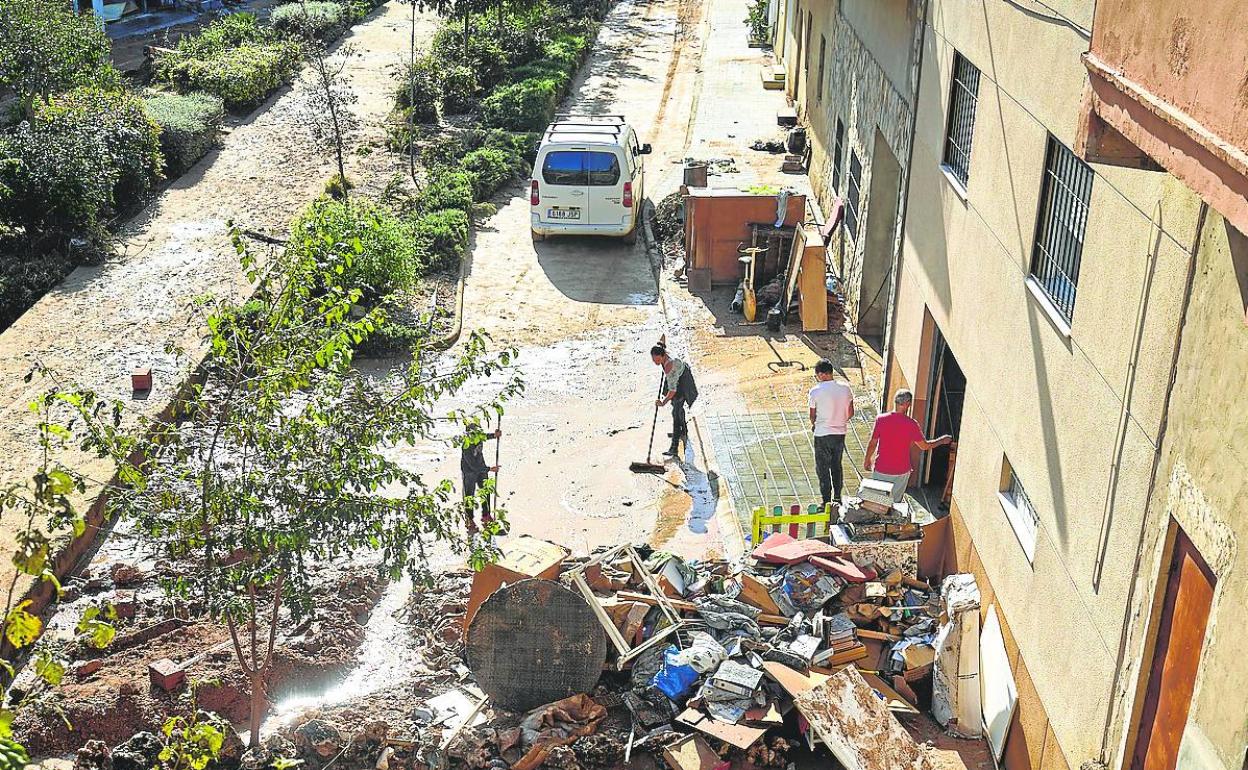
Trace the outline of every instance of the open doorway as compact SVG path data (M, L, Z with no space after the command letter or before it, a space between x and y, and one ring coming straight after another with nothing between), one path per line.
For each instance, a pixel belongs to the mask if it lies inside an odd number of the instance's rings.
M900 193L901 165L878 128L875 133L870 173L869 207L865 219L865 241L863 249L861 276L857 306L857 332L875 347L875 341L879 340L881 350L884 330L888 315L887 306L890 299L888 288L893 258Z
M925 454L920 476L922 489L933 506L928 510L947 510L950 502L960 428L966 392L966 378L953 353L938 327L934 327L930 376L928 380L927 405L923 431L929 438L947 434L954 438L954 444L938 447Z

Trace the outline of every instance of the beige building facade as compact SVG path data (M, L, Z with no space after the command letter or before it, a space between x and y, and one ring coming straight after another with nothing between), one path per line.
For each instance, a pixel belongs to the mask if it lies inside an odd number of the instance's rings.
M843 117L846 144L863 162L858 236L838 231L846 246L831 267L844 277L860 331L883 330L888 375L884 400L902 386L915 391L916 414L930 435L951 432L957 448L916 459L915 483L939 490L953 472L946 570L974 571L984 594L984 614L995 612L1002 623L1019 702L1003 753L1008 768L1244 768L1248 735L1248 647L1236 617L1248 603L1242 542L1248 535L1248 411L1239 395L1248 379L1248 242L1217 208L1222 199L1146 153L1128 153L1104 125L1089 143L1089 52L1100 11L1092 1L935 0L923 3L788 0L778 15L777 52L813 146L811 175L825 213L850 204L845 170L836 173L837 120ZM876 234L869 223L892 207L897 260L882 269L890 316L879 326L866 311ZM874 183L884 148L900 161L897 206ZM825 49L867 52L840 76L820 75L819 53ZM1154 12L1124 0L1105 7L1132 7L1143 25ZM913 133L893 131L912 117Z

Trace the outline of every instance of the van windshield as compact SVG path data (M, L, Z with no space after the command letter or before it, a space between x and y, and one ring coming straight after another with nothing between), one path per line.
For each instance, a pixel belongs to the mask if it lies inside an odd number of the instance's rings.
M572 186L616 186L620 179L620 165L616 155L608 152L576 150L572 151L552 151L547 154L542 166L542 176L545 184Z

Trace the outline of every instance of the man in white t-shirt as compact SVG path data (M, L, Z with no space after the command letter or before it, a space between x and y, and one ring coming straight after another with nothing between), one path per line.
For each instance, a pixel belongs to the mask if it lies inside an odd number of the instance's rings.
M818 382L809 393L809 411L814 439L815 462L823 503L840 502L843 485L842 458L848 424L854 413L853 394L847 383L834 380L834 366L828 359L822 359L815 365L815 375Z

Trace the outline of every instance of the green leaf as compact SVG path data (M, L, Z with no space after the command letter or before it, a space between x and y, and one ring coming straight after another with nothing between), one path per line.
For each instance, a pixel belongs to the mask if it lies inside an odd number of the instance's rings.
M15 716L15 712L8 708L0 708L0 738L9 738L12 734L12 730L11 726Z
M50 685L55 686L60 684L66 671L64 664L55 659L50 652L43 650L38 655L35 662L35 671L38 676Z
M0 737L0 770L23 770L30 762L30 758L25 748L20 744L7 737Z
M4 631L5 637L14 647L19 649L27 647L37 639L42 630L42 623L40 619L25 610L32 604L31 600L24 600L16 607L11 610L6 618Z

